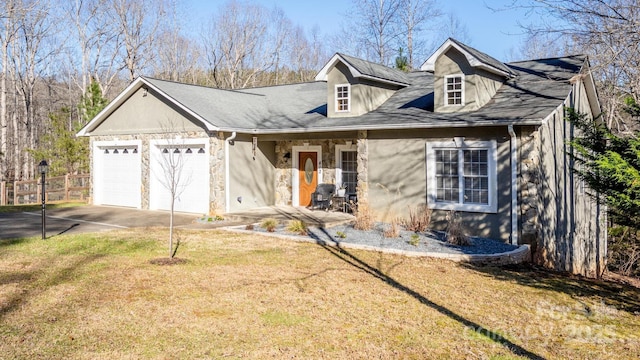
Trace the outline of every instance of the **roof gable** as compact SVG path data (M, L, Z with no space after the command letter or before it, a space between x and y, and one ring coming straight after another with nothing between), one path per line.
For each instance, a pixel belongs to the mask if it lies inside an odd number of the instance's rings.
M75 135L78 136L89 136L93 130L94 130L135 93L142 88L150 88L157 92L161 96L174 104L179 108L192 116L196 121L201 123L208 131L218 130L214 125L195 112L166 94L166 93L150 80L143 77L138 77L128 86L113 100Z
M340 62L347 66L351 74L355 78L361 78L392 85L407 86L411 83L408 76L403 71L343 54L337 52L325 65L316 76L315 81L326 81L329 71Z
M477 68L481 68L492 73L506 77L512 77L516 75L508 66L496 59L488 55L462 43L452 38L449 38L423 63L420 69L423 71L434 71L434 67L437 59L442 55L452 48L457 50L464 55L471 66Z

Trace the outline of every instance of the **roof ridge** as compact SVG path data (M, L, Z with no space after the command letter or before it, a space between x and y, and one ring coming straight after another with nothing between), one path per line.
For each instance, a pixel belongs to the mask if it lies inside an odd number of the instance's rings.
M138 76L146 81L152 81L150 82L156 81L178 85L195 87L204 89L217 91L230 92L240 94L244 94L260 96L265 96L260 94L255 94L239 91L243 89L226 89L208 86L196 84L181 82L172 80L168 80L160 79L152 77L144 76Z
M239 89L233 89L236 91L243 92L248 91L254 89L277 88L275 87L292 86L297 85L312 84L317 82L319 81L314 80L310 80L308 81L298 82L294 83L284 84L268 85L252 87L245 88Z
M540 58L535 58L523 60L511 61L507 63L504 64L506 65L515 64L519 63L535 61L546 60L560 59L567 58L586 57L589 55L576 53L577 54L573 54L561 56L556 56Z

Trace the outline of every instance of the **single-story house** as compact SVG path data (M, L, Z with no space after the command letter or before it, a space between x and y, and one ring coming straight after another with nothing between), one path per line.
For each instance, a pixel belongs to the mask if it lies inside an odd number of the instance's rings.
M379 220L406 216L410 207L425 205L434 210L434 226L443 227L446 210L456 210L470 235L489 237L516 244L531 244L535 262L556 269L595 277L603 271L606 251L606 222L604 206L587 195L583 183L570 171L573 165L567 141L575 135L573 125L565 120L565 108L571 107L594 118L601 112L587 57L580 55L505 63L453 39L446 40L418 71L405 72L339 53L334 55L319 72L314 82L236 90L225 90L142 77L137 78L77 134L90 137L92 168L92 197L94 203L148 209L169 209L170 197L166 187L167 171L174 160L179 157L183 173L175 210L196 213L226 213L270 205L308 206L317 184L334 183L357 195L358 204L366 202Z

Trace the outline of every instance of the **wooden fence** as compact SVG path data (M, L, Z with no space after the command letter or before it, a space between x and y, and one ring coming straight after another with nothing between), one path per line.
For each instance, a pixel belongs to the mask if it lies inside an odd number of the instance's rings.
M86 201L89 195L90 183L90 174L85 174L69 175L54 177L47 177L45 181L45 198L47 202L52 201L70 201L74 200L81 201ZM10 182L0 182L0 205L10 205L37 204L41 202L41 179Z

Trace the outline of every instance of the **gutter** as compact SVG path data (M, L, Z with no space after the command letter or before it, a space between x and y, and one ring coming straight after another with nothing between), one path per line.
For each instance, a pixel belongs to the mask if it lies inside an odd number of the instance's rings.
M225 154L225 213L230 213L230 190L229 188L230 184L230 179L229 156L229 148L230 142L234 140L237 135L236 131L233 131L230 137L225 140L225 146L224 150Z
M262 129L250 128L224 127L219 127L218 131L235 132L247 134L267 135L276 134L292 134L307 133L330 132L369 130L401 130L455 128L467 128L472 125L468 122L461 121L454 123L449 123L443 121L439 123L421 125L413 123L385 125L360 125L338 126L309 127L303 128ZM475 122L472 126L481 127L499 127L507 125L538 126L543 124L544 120L531 119L523 121L512 121L517 124L510 124L511 121L499 122Z
M517 160L517 137L513 125L508 125L508 131L511 138L510 144L511 168L511 243L514 245L518 245L519 238L518 229L518 215L519 209L517 199L517 172L518 174L517 167L518 167Z

